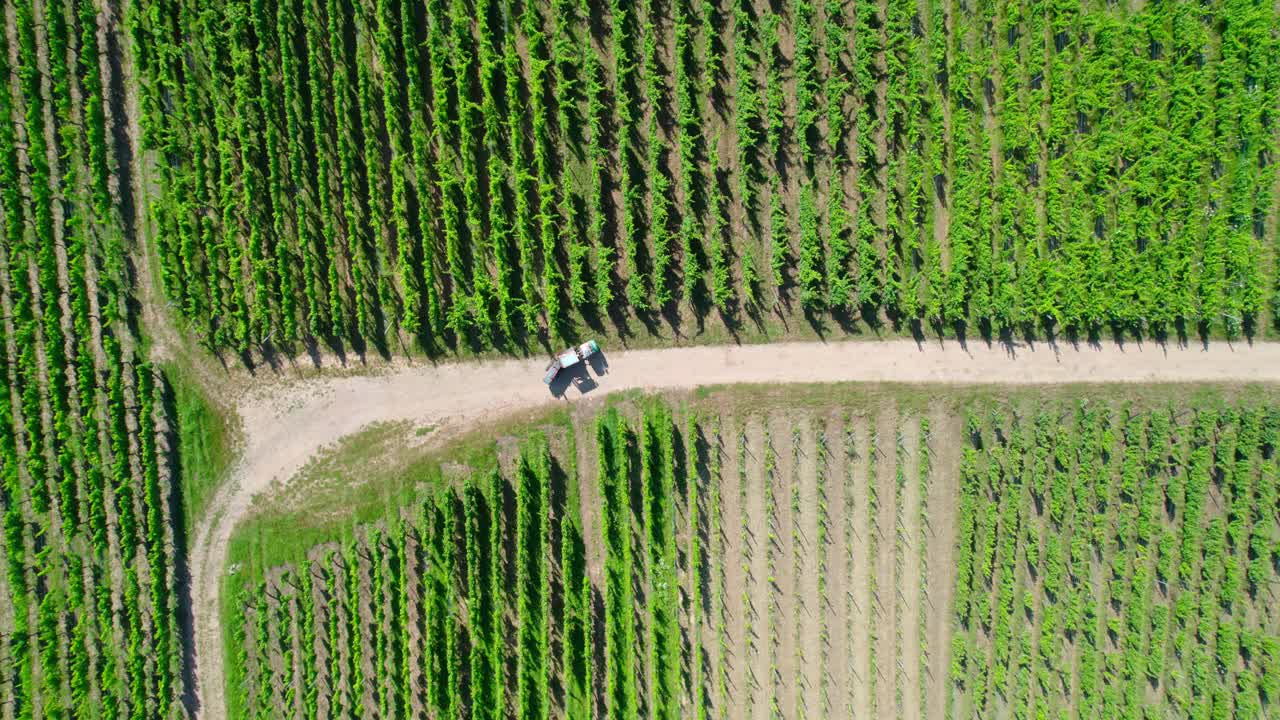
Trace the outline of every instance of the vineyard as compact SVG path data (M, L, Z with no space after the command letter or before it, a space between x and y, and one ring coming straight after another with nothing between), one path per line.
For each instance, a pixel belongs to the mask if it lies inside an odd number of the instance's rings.
M107 98L119 68L105 58L102 43L121 41L111 15L90 0L59 2L3 2L0 60L0 342L4 359L4 395L0 402L0 560L0 716L9 719L82 717L179 718L187 692L179 619L183 521L175 493L173 390L162 373L142 357L134 330L128 253L132 248L121 211L130 180L114 135L122 109Z
M376 717L817 717L844 713L868 702L917 718L942 709L941 696L925 696L926 677L945 677L944 653L921 654L924 647L946 648L945 616L926 612L928 557L950 553L950 539L925 533L928 505L945 505L948 487L934 475L929 421L922 416L838 411L810 417L752 416L743 421L647 399L535 431L511 460L491 469L432 476L437 489L411 510L398 511L381 523L340 532L344 539L296 551L296 561L234 577L227 589L241 599L228 605L231 716ZM245 549L237 567L256 568L253 549ZM945 604L949 589L931 601Z
M954 616L958 627L951 649L949 702L954 717L986 717L993 712L1018 717L1054 715L1073 705L1098 709L1100 718L1141 718L1152 712L1191 718L1263 718L1274 714L1280 698L1280 621L1275 604L1280 558L1280 457L1280 414L1275 407L1167 409L1148 412L1082 402L1078 407L1042 407L1024 415L987 417L975 410L965 421L966 445L960 465L959 552Z
M525 351L585 331L663 337L747 331L774 337L802 317L818 328L1018 334L1254 335L1276 321L1276 115L1280 100L1280 27L1273 2L1052 3L1044 0L664 1L620 2L480 0L218 0L212 3L139 0L128 16L142 91L142 126L160 196L152 206L164 286L190 330L211 350L239 352L325 343L340 348Z
M336 531L335 542L295 550L299 560L239 576L227 643L234 672L233 716L369 717L420 716L794 718L860 715L907 717L1070 716L1087 706L1103 717L1142 717L1149 706L1186 717L1266 717L1276 707L1280 619L1274 610L1280 565L1277 443L1280 411L1204 393L1193 410L1158 392L1135 402L1097 402L1064 392L1003 397L955 392L928 399L826 390L812 393L721 394L692 402L633 396L539 429L505 463L432 475L431 490L418 505L371 526Z
M257 537L226 468L254 439L232 437L262 385L232 361L283 353L528 354L583 334L651 345L855 334L1269 338L1280 326L1279 174L1280 5L1246 0L1090 2L1035 0L421 0L0 0L0 466L0 719L220 717L219 672L196 647L222 636L229 717L688 718L1174 716L1259 719L1280 714L1280 401L1272 388L1109 388L1100 393L863 386L707 389L689 395L592 397L411 470L390 500L371 491L382 468L363 466L338 520ZM447 393L463 412L418 429L421 449L488 406ZM222 582L222 622L202 629L198 592ZM321 513L317 497L299 495L294 506Z
M568 474L543 436L526 440L509 475L493 471L472 475L455 488L440 492L412 513L401 513L383 525L359 529L347 541L314 547L298 564L272 570L253 585L238 577L228 582L236 614L228 649L230 717L480 717L545 717L551 704L575 708L579 717L590 717L590 585L587 580L580 517L566 501Z

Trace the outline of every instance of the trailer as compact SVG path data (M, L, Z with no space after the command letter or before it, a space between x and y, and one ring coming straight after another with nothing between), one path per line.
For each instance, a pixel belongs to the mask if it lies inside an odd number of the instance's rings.
M547 367L543 379L544 384L550 385L558 375L561 370L574 366L599 352L599 347L595 340L590 340L578 346L567 348L554 358Z
M558 374L561 368L560 364L558 359L553 359L546 369L543 380L544 384L550 385Z

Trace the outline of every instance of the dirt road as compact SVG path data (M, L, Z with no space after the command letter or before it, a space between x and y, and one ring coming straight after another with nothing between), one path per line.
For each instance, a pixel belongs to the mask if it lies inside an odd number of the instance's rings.
M571 386L563 398L554 398L540 381L545 360L514 360L448 365L396 365L377 375L287 381L260 388L237 403L247 444L227 485L219 490L193 536L191 550L196 667L201 718L219 720L225 717L223 660L217 595L231 534L255 495L292 477L317 450L374 422L400 420L456 427L505 411L571 401L581 394ZM858 381L1037 384L1088 382L1160 382L1233 381L1280 382L1280 344L1194 346L1189 348L1106 344L1100 348L1038 345L1010 350L1000 346L897 342L863 342L677 348L620 352L607 355L607 373L597 377L593 395L635 388L688 388L706 384Z

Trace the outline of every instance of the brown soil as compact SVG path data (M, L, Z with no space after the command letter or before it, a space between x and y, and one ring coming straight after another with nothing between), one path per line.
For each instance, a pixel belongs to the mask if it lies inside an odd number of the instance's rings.
M845 489L846 561L849 571L848 620L846 624L849 651L847 656L850 680L847 711L853 713L870 707L870 669L868 661L869 639L866 630L870 621L872 606L869 578L870 568L866 546L869 538L868 483L870 460L869 444L870 426L866 416L854 417L847 431L848 444L845 449L848 456L845 465L847 474Z
M256 644L254 643L252 634L246 633L240 641L244 654L244 664L246 676L260 680L263 676L262 670L264 659L257 652ZM244 620L246 627L252 627L256 623L258 616L256 605L251 605L245 609ZM250 683L246 683L244 690L250 693L257 693L257 686L249 687ZM249 698L254 697L249 694Z
M330 661L332 650L327 642L329 618L332 606L327 600L324 576L324 567L325 548L318 548L309 553L310 564L308 570L311 574L311 605L314 610L313 618L314 634L313 642L316 673L315 681L317 689L317 717L333 717L336 712L333 701L335 683L330 674Z
M582 530L586 552L586 567L593 586L604 587L604 562L602 542L603 520L600 513L603 507L603 499L599 492L598 483L588 482L580 482L579 487L580 499L582 511ZM599 461L597 456L593 422L582 421L580 415L575 415L574 433L578 440L576 444L577 466L580 477L594 476L597 470Z
M903 546L901 572L894 594L900 603L899 626L901 633L896 670L901 676L900 688L902 704L897 714L901 718L913 719L922 717L921 696L922 679L920 671L922 576L920 503L922 498L919 481L919 423L916 417L908 417L903 420L902 431L907 452L904 461L903 505L899 510Z
M334 609L337 620L336 646L329 649L338 659L338 671L334 679L334 703L339 709L339 716L352 717L358 715L355 711L356 701L352 696L351 657L353 645L357 641L350 637L351 617L352 609L347 600L342 599L346 591L343 585L346 573L351 571L345 565L345 560L338 552L330 559L337 576L335 594Z
M797 632L795 653L800 662L795 672L798 685L796 705L803 713L797 711L795 717L820 717L826 714L821 694L822 684L821 676L825 669L828 650L823 640L826 598L819 593L819 576L827 576L822 565L826 547L818 545L819 498L817 483L818 450L814 425L822 419L796 419L792 421L801 428L798 463L792 482L798 487L799 513L791 519L796 530L794 555L795 565L796 609L798 616L794 625Z
M270 622L268 628L268 645L265 657L259 656L258 660L269 669L271 690L271 706L279 711L283 704L283 690L286 683L292 680L291 673L292 667L286 670L282 648L281 636L282 626L276 622ZM283 591L279 570L268 574L266 598L268 614L274 617L278 612L281 605Z
M381 627L379 629L386 647L384 665L378 669L379 677L379 687L386 690L387 697L396 697L391 692L394 686L393 679L399 676L401 668L396 666L396 655L390 650L393 634L405 631L400 626L400 618L388 611L383 614ZM389 609L398 606L392 602L393 595L401 591L390 582L390 566L393 555L391 548L385 545L377 554L382 580L382 607Z
M409 667L413 669L409 678L407 692L410 699L411 716L416 717L424 717L427 711L423 701L425 686L422 670L427 664L423 658L424 640L423 625L425 621L423 608L422 571L420 559L422 552L417 533L410 530L406 532L406 549L405 586L409 589L406 599L407 627L400 629L408 634L406 654Z
M356 570L360 589L357 596L356 609L358 620L357 626L360 630L360 665L358 669L363 680L361 687L361 696L357 700L359 708L364 709L377 708L376 688L382 677L382 673L375 663L376 656L374 641L374 633L378 631L374 623L375 618L372 609L372 564L370 554L370 546L366 535L357 545Z
M853 680L849 659L852 653L849 628L853 587L848 559L848 549L851 545L851 530L846 538L846 529L852 521L852 514L847 510L852 491L846 487L848 470L843 444L846 421L841 414L833 413L825 422L826 444L825 458L826 470L826 492L824 500L827 508L826 541L821 551L826 572L826 592L822 598L821 621L825 635L823 671L822 716L845 714L851 703Z
M686 458L684 466L684 477L677 477L673 485L671 506L674 517L675 558L670 559L675 568L678 615L680 681L678 687L680 716L687 717L693 715L695 688L699 676L694 667L698 656L694 651L695 643L699 643L697 625L700 619L695 614L693 603L693 559L690 552L690 541L692 533L697 529L690 524L697 515L697 509L689 503L688 483L695 482L688 471L692 459ZM678 429L673 450L675 457L680 457L685 452L680 446L684 441L686 424L677 417L675 421Z
M772 682L770 672L771 647L773 640L768 627L769 529L765 511L764 435L763 422L759 417L746 420L745 489L741 483L738 487L742 512L739 525L743 530L745 582L741 588L730 588L729 592L740 597L741 608L739 615L741 626L728 628L729 637L744 637L743 675L747 682L745 712L733 713L737 717L764 719L769 717Z
M701 512L700 526L702 533L704 564L702 577L695 579L703 584L702 608L697 608L699 637L694 639L703 647L703 662L698 667L698 678L706 705L708 718L719 718L725 705L720 696L719 691L725 666L720 635L724 620L723 590L726 534L723 528L724 494L722 482L726 459L722 449L723 438L717 431L721 421L718 417L713 420L705 419L703 432L707 445L707 459L710 466L718 462L721 469L718 474L707 468L696 491Z
M744 496L739 491L739 427L733 418L723 418L720 440L723 464L719 484L722 511L719 536L711 538L718 548L721 592L715 610L714 666L717 674L714 698L715 717L747 717L746 702L751 684L746 672L747 651L743 599L749 568L749 539L742 524ZM736 628L738 632L731 634L730 628Z
M303 671L303 664L304 652L309 653L313 648L306 648L303 643L303 628L301 622L301 613L303 598L299 595L296 577L292 581L293 585L290 590L289 611L290 617L294 618L292 630L292 666L289 671L290 676L288 682L292 689L294 701L291 713L294 718L304 718L304 700L310 688L306 686Z
M894 564L895 512L894 488L896 465L896 431L898 420L896 408L884 408L878 414L872 427L873 462L875 466L876 509L869 532L874 539L876 554L869 559L875 587L871 600L871 611L869 622L874 624L873 634L875 639L871 651L874 655L874 688L872 702L876 712L886 715L895 714L895 669L896 645L894 629L898 627Z
M962 444L962 419L942 408L936 408L929 413L930 427L929 446L932 452L926 530L927 544L926 607L928 620L926 630L928 662L926 718L943 717L946 702L949 648L952 623L951 601L954 591L956 564L955 558L956 516L952 509L958 507L959 499L958 471Z
M767 584L768 602L774 610L769 622L772 627L771 698L784 715L796 716L798 710L796 684L799 679L800 664L796 630L803 600L798 594L799 562L803 547L796 536L797 529L793 509L793 495L798 481L793 433L795 418L776 415L768 419L770 441L777 459L777 467L773 475L771 492L774 500L774 514L767 524L771 534L773 571ZM766 471L766 483L770 480Z

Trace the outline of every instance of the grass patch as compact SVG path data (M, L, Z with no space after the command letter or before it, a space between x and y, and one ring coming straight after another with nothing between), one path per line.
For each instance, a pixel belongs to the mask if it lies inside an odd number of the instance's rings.
M206 395L192 377L176 364L165 364L162 369L169 383L168 403L169 417L174 418L174 430L177 440L177 490L181 499L183 529L189 538L211 498L226 477L233 458L235 427L231 416Z
M417 427L408 422L376 423L320 451L281 491L257 497L249 514L236 528L229 545L229 563L237 573L248 572L257 578L267 568L297 561L314 545L347 538L358 526L394 517L403 508L411 507L441 487L457 485L471 475L484 473L498 465L498 437L524 437L537 430L556 425L571 433L569 411L561 408L515 414L467 431L441 444L432 441L437 428Z

